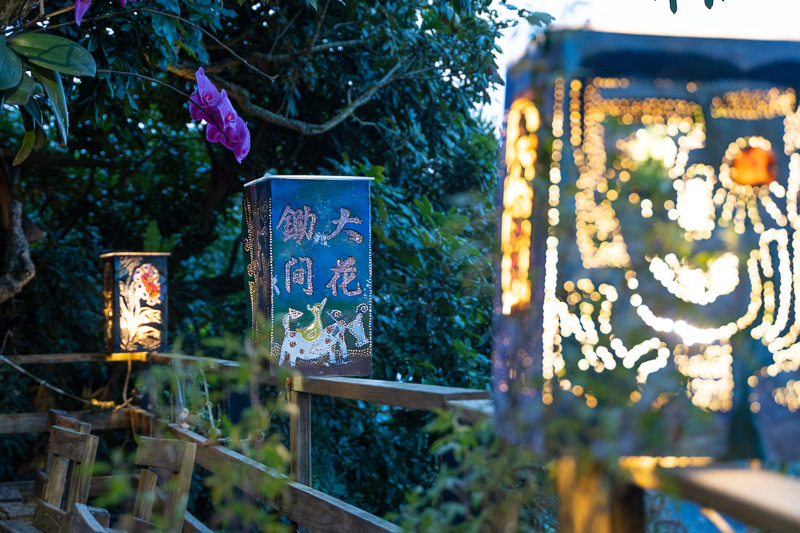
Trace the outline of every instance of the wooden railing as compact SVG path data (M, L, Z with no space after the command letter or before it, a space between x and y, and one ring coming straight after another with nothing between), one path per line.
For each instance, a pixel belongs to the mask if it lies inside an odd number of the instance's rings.
M153 413L134 407L110 411L90 411L69 413L79 419L91 423L93 431L98 431L134 428L148 435L161 435L197 443L196 464L215 474L235 472L236 487L259 500L264 500L259 488L267 478L285 480L288 489L286 499L276 498L264 501L279 513L298 525L312 531L399 532L398 526L311 487L311 414L312 396L321 395L417 410L446 409L452 401L489 400L489 391L365 379L341 378L296 378L284 383L266 373L258 376L258 381L271 385L287 387L289 401L295 405L290 419L290 445L293 458L289 478L223 445L206 445L206 437L157 418ZM0 414L0 434L42 432L48 430L46 413L25 413L21 414ZM106 355L94 353L42 354L7 357L11 362L18 365L90 362L107 362ZM159 353L137 359L155 364L178 363L223 368L235 368L237 363L225 360ZM94 485L107 484L107 478L94 480ZM185 530L192 531L191 522L187 521Z
M265 374L257 377L260 382L276 386L288 386L290 402L295 404L290 425L290 441L294 459L289 478L223 445L206 445L206 437L156 418L154 414L138 408L105 411L72 413L75 417L92 424L93 431L135 428L147 434L157 434L198 443L196 463L213 473L237 471L237 487L258 500L263 498L258 488L266 478L284 479L288 487L286 499L276 498L265 502L296 524L313 531L397 532L398 526L311 487L311 399L315 394L418 410L451 409L469 423L493 416L494 408L487 391L353 378L295 378L287 384ZM644 527L643 490L662 490L665 486L678 491L679 495L704 507L722 512L749 525L777 532L800 532L800 480L770 471L726 465L714 465L699 459L624 458L620 464L629 474L631 485L602 488L602 483L585 485L567 479L570 468L560 463L556 469L560 488L560 532L608 531L615 533L642 532ZM0 434L47 431L47 413L0 414ZM15 364L105 362L103 354L82 353L78 354L45 354L7 357ZM154 364L199 364L222 368L238 366L232 361L168 354L150 354L146 360ZM603 526L586 527L585 516L601 517ZM108 485L108 477L93 480L93 491ZM185 531L194 531L188 521Z

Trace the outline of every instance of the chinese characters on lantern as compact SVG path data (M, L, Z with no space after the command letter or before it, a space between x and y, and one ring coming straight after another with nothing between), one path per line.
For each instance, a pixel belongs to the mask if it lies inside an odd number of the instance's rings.
M306 375L369 375L371 371L371 256L369 194L369 180L364 178L269 176L246 185L244 208L244 249L247 266L252 328L257 331L263 321L269 324L271 365L291 367Z

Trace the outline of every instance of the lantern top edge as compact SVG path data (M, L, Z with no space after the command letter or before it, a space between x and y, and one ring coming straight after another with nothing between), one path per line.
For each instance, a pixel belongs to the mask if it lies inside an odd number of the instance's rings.
M102 259L118 257L128 257L132 256L141 257L150 257L154 256L161 257L169 257L171 254L167 252L111 252L100 255L101 260Z
M266 180L275 179L284 179L307 180L311 181L315 180L340 181L373 181L374 177L356 176L343 176L321 175L271 175L267 174L267 175L249 182L244 185L246 187L259 183Z

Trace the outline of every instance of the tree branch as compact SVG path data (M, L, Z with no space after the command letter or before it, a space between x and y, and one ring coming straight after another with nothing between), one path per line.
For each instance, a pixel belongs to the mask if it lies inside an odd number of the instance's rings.
M382 79L365 91L362 95L340 110L329 120L321 124L315 124L285 117L277 114L252 103L250 92L239 85L216 78L215 81L219 87L225 88L229 96L238 103L243 111L259 119L305 135L317 135L325 133L338 125L352 115L354 111L366 103L383 87L396 79L396 74L404 64L403 60L401 60L385 74Z

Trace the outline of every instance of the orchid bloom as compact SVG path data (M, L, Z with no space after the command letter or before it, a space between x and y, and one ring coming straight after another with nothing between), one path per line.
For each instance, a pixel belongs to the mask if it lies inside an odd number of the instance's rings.
M90 6L91 4L91 0L76 0L74 10L75 8L75 15L76 25L80 26L84 15Z
M206 139L210 142L218 142L233 152L239 164L250 151L250 134L245 121L238 116L225 90L219 91L207 77L201 67L196 73L197 89L190 97L189 102L190 114L193 120L205 120L207 124Z

